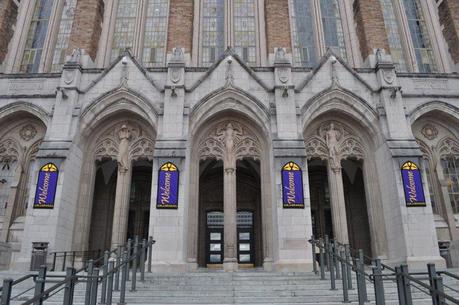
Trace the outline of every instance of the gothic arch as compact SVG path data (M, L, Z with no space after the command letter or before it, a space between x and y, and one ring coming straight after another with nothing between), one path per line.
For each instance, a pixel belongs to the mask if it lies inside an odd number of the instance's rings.
M429 101L418 106L408 114L412 125L419 119L425 115L437 111L443 115L447 117L452 117L459 121L459 108L449 103L441 101Z
M264 104L254 97L242 90L231 87L232 88L223 88L213 92L204 97L203 99L192 107L190 115L190 126L191 134L193 135L199 127L201 122L204 122L216 116L221 112L228 111L232 111L249 117L256 121L258 125L263 126L267 131L269 126L270 116L269 111Z
M85 153L82 171L80 181L80 191L78 201L78 211L75 217L75 233L73 243L75 249L86 250L89 238L89 230L91 218L96 167L96 161L107 160L112 160L117 161L119 167L140 159L152 160L157 132L154 125L135 112L122 110L103 117L105 118L91 123L87 128L81 131L82 137L82 149ZM124 136L120 136L122 132L128 133L128 145L122 150L126 152L125 157L120 158L119 154L121 150L120 146Z
M80 121L81 129L85 135L90 134L95 127L106 118L120 113L127 112L137 115L154 127L154 130L158 130L158 117L160 110L139 93L136 92L129 89L122 88L115 91L104 94L99 97L84 107L80 116Z
M339 88L325 91L318 94L306 102L300 110L301 116L301 126L303 126L303 130L307 129L308 125L316 119L332 111L335 111L350 117L364 128L369 133L371 138L378 138L379 133L377 128L378 116L375 110L365 101L351 92Z
M306 149L306 154L308 159L317 158L328 161L330 167L340 166L341 160L349 159L362 160L367 208L369 220L372 252L379 256L387 255L387 239L385 231L385 226L383 209L381 203L381 195L377 182L377 171L374 158L374 152L378 139L373 137L374 133L372 126L368 127L365 123L370 123L365 120L361 120L342 112L335 107L331 107L332 110L326 111L320 116L313 116L316 118L304 127L304 137ZM329 149L327 134L330 130L334 130L335 144L336 149Z
M51 114L49 113L41 107L37 105L28 102L22 101L18 101L16 102L10 103L0 108L0 123L12 116L16 116L19 114L26 114L31 116L35 118L40 121L43 125L48 126L51 118Z
M230 124L234 130L235 137L234 148L236 158L242 158L246 157L260 160L261 196L262 219L267 219L262 224L263 252L265 265L273 262L273 232L274 228L272 224L273 215L271 177L271 169L270 140L265 127L255 119L251 119L235 110L231 111L225 110L206 117L206 119L195 123L190 138L192 142L188 154L190 162L190 168L188 180L195 182L189 184L188 194L189 198L189 203L187 207L187 237L187 260L193 267L197 266L198 246L199 174L199 164L201 159L210 158L221 159L225 158L224 147L222 143L223 132Z

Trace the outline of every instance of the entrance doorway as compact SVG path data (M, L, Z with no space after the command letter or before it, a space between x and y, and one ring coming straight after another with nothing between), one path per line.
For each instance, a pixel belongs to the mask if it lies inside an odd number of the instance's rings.
M110 249L111 243L116 192L117 170L118 166L116 160L105 160L96 162L96 176L94 190L90 232L88 249L93 253ZM128 226L126 240L137 236L141 239L148 239L152 174L152 162L144 160L141 160L133 162L129 205Z
M344 160L341 162L342 168L342 173L345 198L347 226L350 246L355 249L362 249L367 256L372 256L371 241L367 208L363 171L363 162L355 160ZM311 159L308 163L308 170L310 185L311 206L313 233L316 238L324 238L325 236L334 237L328 180L327 163L319 159Z
M199 217L198 260L200 267L221 268L223 263L224 255L224 224L223 201L223 165L221 161L215 160L201 161L200 167L199 194L200 198ZM259 168L259 162L250 160L239 160L237 164L236 176L237 183L236 187L237 191L237 257L240 268L250 268L262 265L263 255L262 249L261 198Z
M207 213L206 248L206 263L209 268L220 267L223 262L224 254L224 216L222 211L212 211ZM255 263L254 238L253 229L253 212L249 211L239 211L237 214L237 249L238 263L244 267L253 267Z

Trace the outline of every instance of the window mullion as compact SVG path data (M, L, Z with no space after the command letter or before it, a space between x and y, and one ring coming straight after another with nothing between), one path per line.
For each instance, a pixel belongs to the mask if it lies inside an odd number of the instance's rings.
M57 37L58 29L58 24L60 20L60 17L58 13L62 11L63 5L63 0L54 0L53 6L50 18L48 22L48 29L46 37L43 46L43 50L39 72L47 72L50 70L51 66L53 52L52 51Z
M402 42L404 50L406 63L407 65L408 71L414 72L418 71L414 49L412 42L407 18L405 13L405 9L404 5L401 0L392 0L393 5L398 18L397 18L399 22L401 30L400 35L401 33Z
M317 49L318 57L320 58L324 56L326 52L326 51L323 26L322 21L322 17L320 5L320 0L313 0L314 12L314 19L316 26L316 33Z
M140 60L141 60L141 56L142 52L141 51L143 47L143 38L145 31L146 9L146 0L138 0L136 18L135 32L133 44L133 48L132 52L134 57Z

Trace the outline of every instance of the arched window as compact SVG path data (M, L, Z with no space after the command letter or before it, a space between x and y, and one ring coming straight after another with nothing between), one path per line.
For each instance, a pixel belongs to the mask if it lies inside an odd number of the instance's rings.
M223 53L227 47L233 47L242 60L250 65L256 65L260 62L259 47L259 25L257 13L259 9L259 5L258 0L236 0L228 2L221 0L202 0L200 3L200 51L199 60L201 65L205 66L209 66L215 62Z
M459 156L450 156L452 155L441 158L441 164L442 168L444 177L447 184L448 194L449 195L452 208L454 214L459 214Z
M73 22L76 0L31 0L28 13L31 17L27 30L27 34L23 46L23 50L19 65L19 71L24 73L53 72L60 72L65 59L65 55L68 45ZM26 0L20 5L26 5ZM53 31L53 28L58 28L58 31ZM44 56L46 53L51 55ZM50 23L53 19L53 24Z
M401 72L411 71L428 73L437 72L438 68L434 55L433 47L428 28L428 22L426 22L424 10L420 0L380 0L383 12L386 30L388 36L390 51L397 70Z
M290 0L290 8L293 50L294 64L300 66L312 66L317 63L319 56L322 56L328 48L345 60L347 60L346 42L344 36L342 20L340 3L336 0L324 0L320 1L314 0Z
M112 31L113 37L110 52L110 57L111 61L115 60L126 49L130 49L133 55L141 59L144 66L149 67L164 66L166 58L167 25L169 8L169 0L118 0L115 5L116 9L116 16Z

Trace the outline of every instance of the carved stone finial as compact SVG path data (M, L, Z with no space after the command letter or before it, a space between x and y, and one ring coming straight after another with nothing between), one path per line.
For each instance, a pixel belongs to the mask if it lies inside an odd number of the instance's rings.
M225 80L226 80L225 87L229 87L233 86L234 78L232 66L233 59L230 55L227 59L227 67L226 71Z
M183 63L184 61L184 53L182 48L174 48L172 54L172 56L170 62L177 63Z
M67 61L70 63L80 63L80 60L82 52L81 49L77 48L73 50L69 60Z
M120 83L120 87L124 87L124 88L128 86L129 74L128 66L127 64L127 60L125 61L126 63L124 63L124 56L123 58L123 63L121 71Z
M332 56L330 57L331 63L331 78L332 82L331 87L334 88L339 87L340 85L340 84L336 69L336 65L338 61L334 56Z
M287 56L286 51L284 48L276 48L275 53L275 57L274 64L281 64L285 65L286 64L290 64L290 62Z

